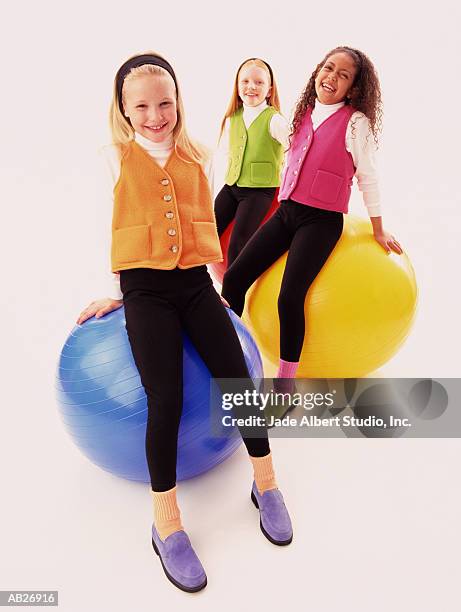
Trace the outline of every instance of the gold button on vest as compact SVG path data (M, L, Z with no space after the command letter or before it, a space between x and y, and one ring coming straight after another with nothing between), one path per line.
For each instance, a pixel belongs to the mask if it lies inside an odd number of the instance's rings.
M163 169L135 140L121 147L120 177L114 189L114 206L112 224L112 245L111 256L113 272L134 268L173 269L177 267L185 269L223 260L215 221L209 184L200 164L189 159L186 152L173 150ZM163 202L169 202L169 210L165 211ZM171 245L171 239L174 235L176 244ZM170 193L165 194L166 185Z

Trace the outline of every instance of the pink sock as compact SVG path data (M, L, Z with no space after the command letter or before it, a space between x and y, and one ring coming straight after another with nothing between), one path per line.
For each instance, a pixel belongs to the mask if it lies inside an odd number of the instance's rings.
M290 362L280 359L278 372L277 373L277 378L295 378L296 372L299 366L299 362Z

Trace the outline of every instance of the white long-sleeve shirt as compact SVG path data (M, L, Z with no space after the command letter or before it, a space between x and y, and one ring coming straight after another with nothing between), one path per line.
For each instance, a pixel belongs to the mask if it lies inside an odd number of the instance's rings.
M288 140L290 129L287 120L279 113L277 113L272 116L269 126L270 133L273 138L282 144L284 151L288 148L289 143ZM257 106L250 106L243 104L243 112L242 117L246 128L248 129L253 122L268 106L267 101L265 100ZM222 153L229 154L230 123L229 119L227 119L224 126L223 134L221 140Z
M106 231L104 237L104 249L110 258L111 248L111 235L112 215L114 203L114 188L120 176L120 158L118 148L114 145L107 145L101 149L101 154L103 158L107 177L107 212ZM155 143L135 132L135 141L148 152L151 157L163 168L167 162L174 146L173 138L161 143ZM119 275L111 272L106 275L107 283L105 289L107 296L118 300L122 299L122 293L120 287ZM213 168L211 160L204 164L204 171L209 181L211 191L213 187ZM108 262L110 268L110 260Z
M351 117L347 126L345 140L346 150L350 152L356 169L355 175L359 189L362 193L363 200L370 217L376 217L381 216L380 197L377 171L375 157L375 144L370 129L368 118L362 113L357 110ZM311 116L314 130L330 116L344 105L344 102L328 105L320 103L317 99Z
M160 143L155 143L135 132L135 139L136 143L143 147L156 162L159 165L163 168L168 160L174 146L173 138L172 137L167 141ZM113 204L113 190L117 182L120 175L120 160L118 148L114 145L107 145L100 150L105 162L105 165L109 172L109 177L108 188L110 191L110 197ZM213 166L211 160L205 163L203 168L212 189L213 185Z

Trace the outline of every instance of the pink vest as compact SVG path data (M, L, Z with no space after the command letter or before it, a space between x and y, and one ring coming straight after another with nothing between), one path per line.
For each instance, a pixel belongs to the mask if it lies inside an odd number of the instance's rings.
M349 105L345 105L325 120L314 132L311 117L311 108L307 110L300 126L294 136L287 157L283 173L281 186L278 197L279 201L288 199L317 208L347 213L352 181L355 171L352 156L346 149L345 144L346 128L355 109Z

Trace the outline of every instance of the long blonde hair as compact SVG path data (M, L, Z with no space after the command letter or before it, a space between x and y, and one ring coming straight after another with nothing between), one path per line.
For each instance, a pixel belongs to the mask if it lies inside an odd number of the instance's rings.
M271 89L271 93L267 101L269 105L273 107L280 112L280 101L277 86L271 69L267 63L258 58L250 58L242 63L237 70L230 102L222 121L219 138L222 136L226 120L232 116L243 104L243 103L238 94L238 80L240 71L245 67L251 65L255 65L262 68L267 72Z
M189 158L183 161L192 161L202 164L206 162L209 157L209 152L204 146L190 138L186 130L184 106L178 84L176 83L177 113L177 122L173 132L173 139L176 152L181 158L181 151ZM128 118L124 116L121 110L121 106L123 103L123 88L122 91L122 100L119 100L117 85L117 80L115 77L114 81L113 94L109 116L109 120L113 143L118 147L121 154L125 145L134 139L135 132ZM132 69L125 78L124 83L128 81L144 75L169 75L169 72L160 66L149 64L144 64ZM161 56L156 53L150 51L146 53L154 54L162 59ZM137 54L128 59L138 58Z

